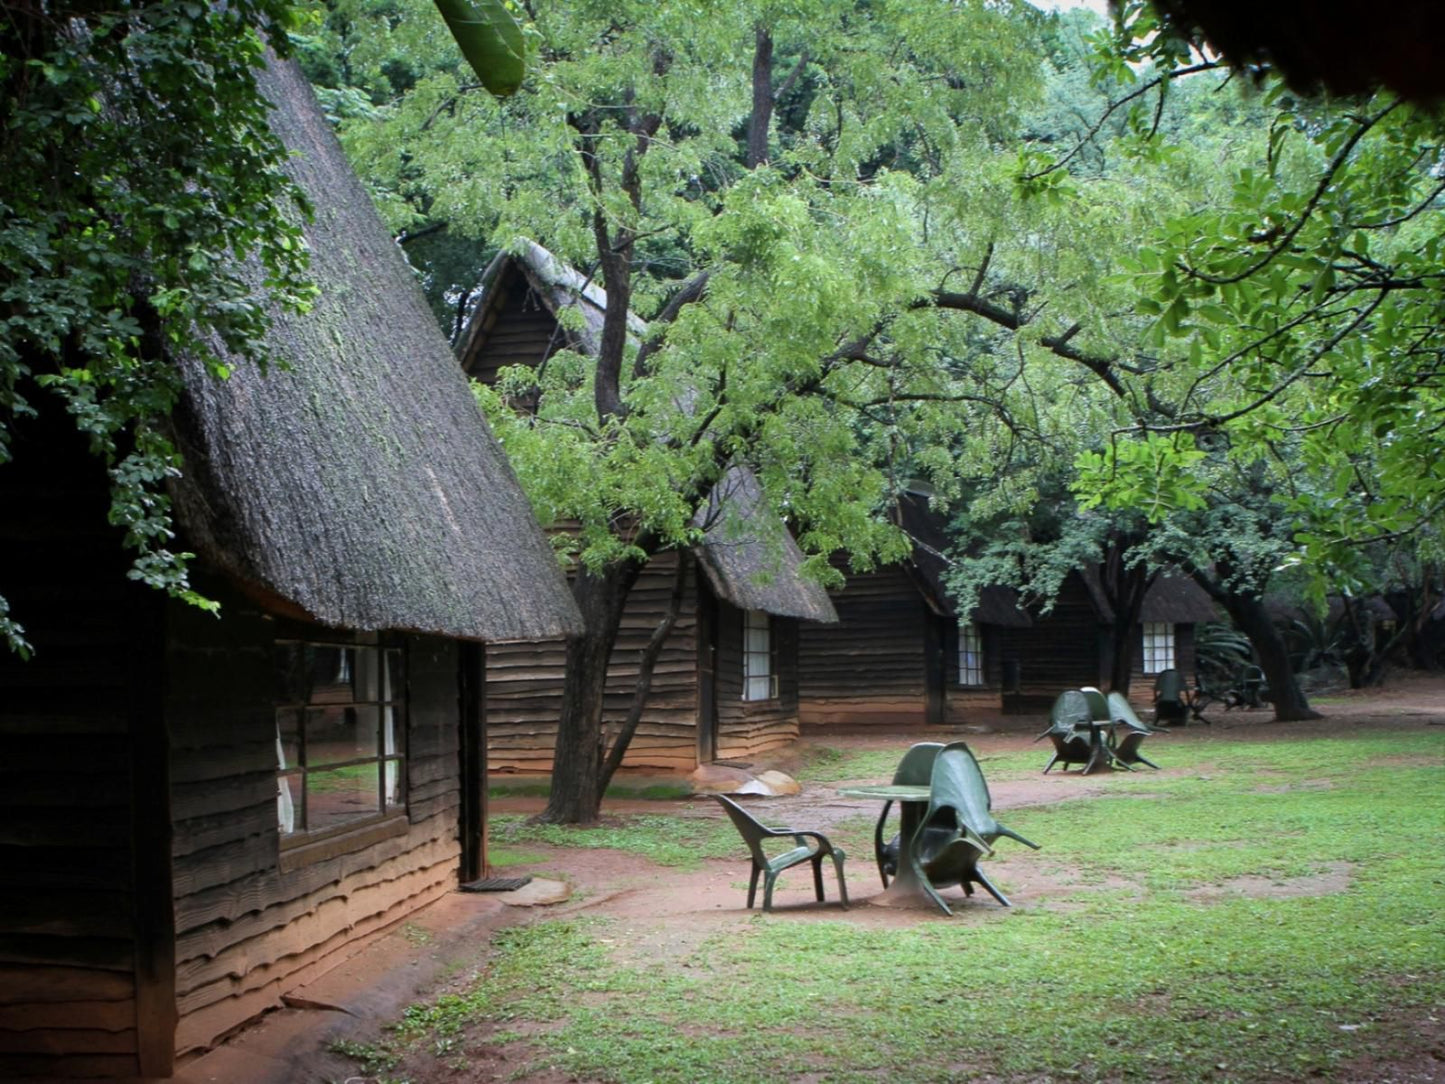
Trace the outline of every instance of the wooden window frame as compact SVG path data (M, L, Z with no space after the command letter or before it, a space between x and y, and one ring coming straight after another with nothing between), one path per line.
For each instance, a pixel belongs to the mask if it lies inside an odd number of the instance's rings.
M748 703L761 703L779 699L779 679L775 659L776 636L771 616L764 611L744 610L742 620L742 684L741 699ZM759 629L767 634L767 648L760 651L751 650L749 632ZM763 696L753 695L754 681L766 681L767 694ZM760 673L756 668L759 659L764 665Z
M958 650L957 654L958 674L958 686L966 688L980 688L986 685L985 659L982 630L978 622L960 622L958 629Z
M362 848L405 832L409 823L407 678L405 644L398 638L371 633L348 634L320 628L293 628L278 632L273 643L356 651L374 650L378 686L376 700L333 701L312 699L310 691L305 700L286 700L278 693L275 706L278 722L283 711L302 711L322 705L334 707L376 707L377 725L374 755L316 765L317 773L373 763L377 766L376 806L371 813L317 829L306 827L308 799L306 780L314 766L308 764L304 723L297 734L297 764L283 768L277 764L278 791L284 780L300 780L294 801L298 826L288 833L280 823L278 797L278 828L283 870ZM385 692L387 656L393 654L397 663L389 698ZM396 799L387 803L387 769L394 764ZM386 751L385 722L386 709L390 708L393 752Z

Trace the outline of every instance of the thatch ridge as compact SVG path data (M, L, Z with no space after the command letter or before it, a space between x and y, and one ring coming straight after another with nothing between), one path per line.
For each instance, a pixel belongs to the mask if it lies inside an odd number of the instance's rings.
M272 126L294 156L288 168L317 209L305 231L321 296L307 315L278 314L264 347L272 362L268 374L237 360L228 380L213 379L194 361L183 362L188 392L176 419L187 467L175 490L182 524L198 549L222 568L288 601L327 625L367 630L394 628L489 640L533 639L575 633L581 624L560 569L499 446L491 435L405 261L380 221L315 103L311 90L293 64L273 63L260 79L263 92L273 104Z

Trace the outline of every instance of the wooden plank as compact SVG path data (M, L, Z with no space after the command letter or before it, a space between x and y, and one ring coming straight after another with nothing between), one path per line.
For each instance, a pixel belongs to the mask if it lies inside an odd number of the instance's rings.
M0 964L0 1006L20 1003L69 1002L86 1000L105 1001L126 1000L133 997L134 981L131 975L121 972L79 967L49 966L27 966L16 964Z
M11 1078L127 1078L136 1076L139 1071L138 1062L134 1055L51 1056L28 1054L0 1054L0 1077Z

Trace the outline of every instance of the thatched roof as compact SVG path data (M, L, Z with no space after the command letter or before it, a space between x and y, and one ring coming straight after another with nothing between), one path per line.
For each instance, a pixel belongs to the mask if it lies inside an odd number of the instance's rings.
M830 624L839 619L824 587L801 576L799 569L805 557L784 524L764 510L762 487L750 469L733 466L720 478L710 497L703 542L695 548L698 561L717 596L740 608Z
M554 317L561 321L563 311L572 310L581 316L580 327L568 333L567 342L557 342L556 347L569 346L585 354L594 355L599 348L606 306L606 292L601 286L558 259L547 248L528 240L518 252L500 252L483 272L473 300L468 310L456 351L464 369L471 370L471 359L483 349L497 310L506 300L510 283L517 276L521 276ZM639 340L646 334L646 323L634 314L628 313L629 334Z
M329 625L366 630L393 628L492 640L543 638L578 632L581 623L556 560L504 456L488 429L409 269L347 163L297 68L274 63L260 82L273 106L272 126L294 156L288 168L317 209L306 231L312 255L311 273L322 294L306 316L279 315L265 345L272 362L267 375L238 360L229 380L212 379L193 361L184 364L188 394L175 419L186 465L175 496L190 542L220 567Z
M1203 39L1235 66L1250 69L1265 65L1279 71L1292 88L1307 93L1323 90L1343 96L1364 93L1382 85L1411 100L1430 104L1445 98L1445 66L1438 60L1445 51L1445 5L1438 0L1395 0L1375 8L1349 0L1152 0L1154 7L1177 34L1196 43Z
M836 613L823 587L801 575L802 553L783 522L764 510L760 483L750 469L737 465L727 470L710 495L708 508L695 521L706 528L705 541L693 550L717 596L740 608L823 622L837 621ZM563 311L574 310L582 315L582 329L565 344L585 354L596 354L607 302L605 290L562 262L541 245L528 241L519 252L499 254L485 270L456 350L463 369L475 369L478 356L487 350L487 336L509 294L513 278L520 275L560 325ZM647 324L629 312L629 334L639 339L646 335Z
M1161 572L1154 580L1146 591L1139 618L1141 622L1180 624L1198 623L1219 620L1219 612L1207 594L1189 577L1179 573ZM1099 567L1095 565L1080 569L1079 573L1088 591L1100 621L1106 624L1113 623L1115 615L1104 590Z
M904 492L895 503L895 521L909 536L913 543L910 571L922 594L936 612L958 618L957 609L944 584L944 577L950 562L946 554L952 543L948 536L941 516L930 508L927 496ZM988 586L980 590L977 603L969 615L969 619L980 624L1018 628L1030 627L1033 621L1019 605L1017 591L1007 586Z

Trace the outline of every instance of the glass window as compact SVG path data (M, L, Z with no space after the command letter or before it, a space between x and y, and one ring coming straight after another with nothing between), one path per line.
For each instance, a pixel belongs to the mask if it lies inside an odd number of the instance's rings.
M761 611L746 611L744 615L743 670L743 700L750 701L767 700L776 696L775 678L772 669L770 617Z
M379 644L375 635L348 644L279 639L275 644L276 705L276 748L278 779L278 821L283 837L315 833L382 816L404 804L404 753L399 736L402 708L401 650Z
M1166 670L1175 668L1175 651L1174 628L1172 624L1159 622L1143 622L1142 627L1143 633L1142 672L1146 674L1156 674Z
M984 662L981 631L976 622L960 625L959 632L959 648L958 665L960 686L984 686Z

